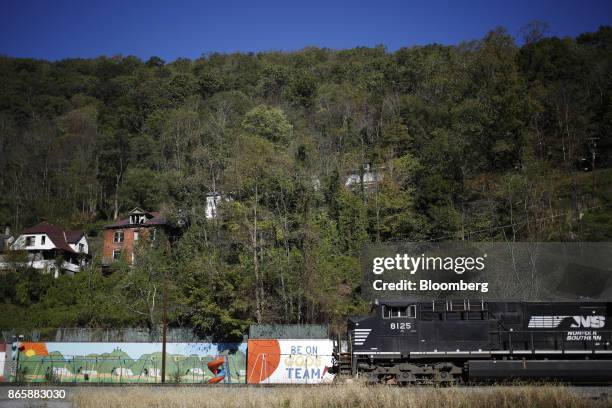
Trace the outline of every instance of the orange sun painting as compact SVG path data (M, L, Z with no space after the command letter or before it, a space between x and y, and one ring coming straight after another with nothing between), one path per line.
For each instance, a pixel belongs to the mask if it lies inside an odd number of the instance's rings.
M22 352L28 357L39 356L48 356L48 351L45 343L41 342L23 342L21 344L23 348Z

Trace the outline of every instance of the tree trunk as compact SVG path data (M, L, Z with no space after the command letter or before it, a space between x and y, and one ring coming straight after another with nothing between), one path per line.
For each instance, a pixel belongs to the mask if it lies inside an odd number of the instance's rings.
M253 212L253 227L251 236L251 240L253 255L254 268L256 284L256 318L258 323L261 323L262 319L262 301L260 291L261 284L261 280L259 268L259 262L257 250L257 218L258 196L258 189L255 185L255 200Z
M118 190L120 185L123 170L122 159L120 159L120 169L116 176L115 194L114 199L114 205L113 220L117 220L119 212L118 194Z

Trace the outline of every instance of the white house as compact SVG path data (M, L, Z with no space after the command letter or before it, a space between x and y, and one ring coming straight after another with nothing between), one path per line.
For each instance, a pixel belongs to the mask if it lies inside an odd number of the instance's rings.
M362 179L365 188L368 189L374 186L378 183L383 179L382 173L375 169L372 169L370 165L366 164L362 175L360 172L355 172L348 175L345 185L348 188L357 188L361 185Z
M161 369L157 368L149 368L144 370L146 370L146 375L149 377L161 377Z
M27 252L27 266L40 270L46 273L52 273L55 277L59 276L60 272L68 274L78 273L89 258L89 246L86 235L83 231L68 231L47 222L42 222L23 231L13 242L10 249ZM0 266L5 265L0 262Z
M53 375L59 376L61 377L70 376L72 375L70 371L65 367L52 367L52 371Z
M121 376L130 377L134 375L132 370L128 368L119 367L121 368L116 368L112 370L111 375L116 376Z
M232 201L231 197L218 193L217 194L209 193L206 197L206 219L212 219L217 218L218 214L218 206L222 201L227 202Z

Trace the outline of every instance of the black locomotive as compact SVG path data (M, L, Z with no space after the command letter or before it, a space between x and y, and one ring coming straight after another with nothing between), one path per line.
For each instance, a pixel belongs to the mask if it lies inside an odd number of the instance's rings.
M449 383L495 381L514 379L553 379L558 381L612 383L612 302L596 301L562 302L533 302L490 300L421 301L405 300L375 301L371 316L348 318L348 352L340 355L340 371L368 377L371 381L402 384L421 383Z

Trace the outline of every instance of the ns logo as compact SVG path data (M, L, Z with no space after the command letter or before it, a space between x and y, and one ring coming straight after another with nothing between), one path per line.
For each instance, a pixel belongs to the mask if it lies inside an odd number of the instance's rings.
M573 316L573 322L570 327L573 328L603 328L605 325L605 316L599 316L595 315L593 316Z

